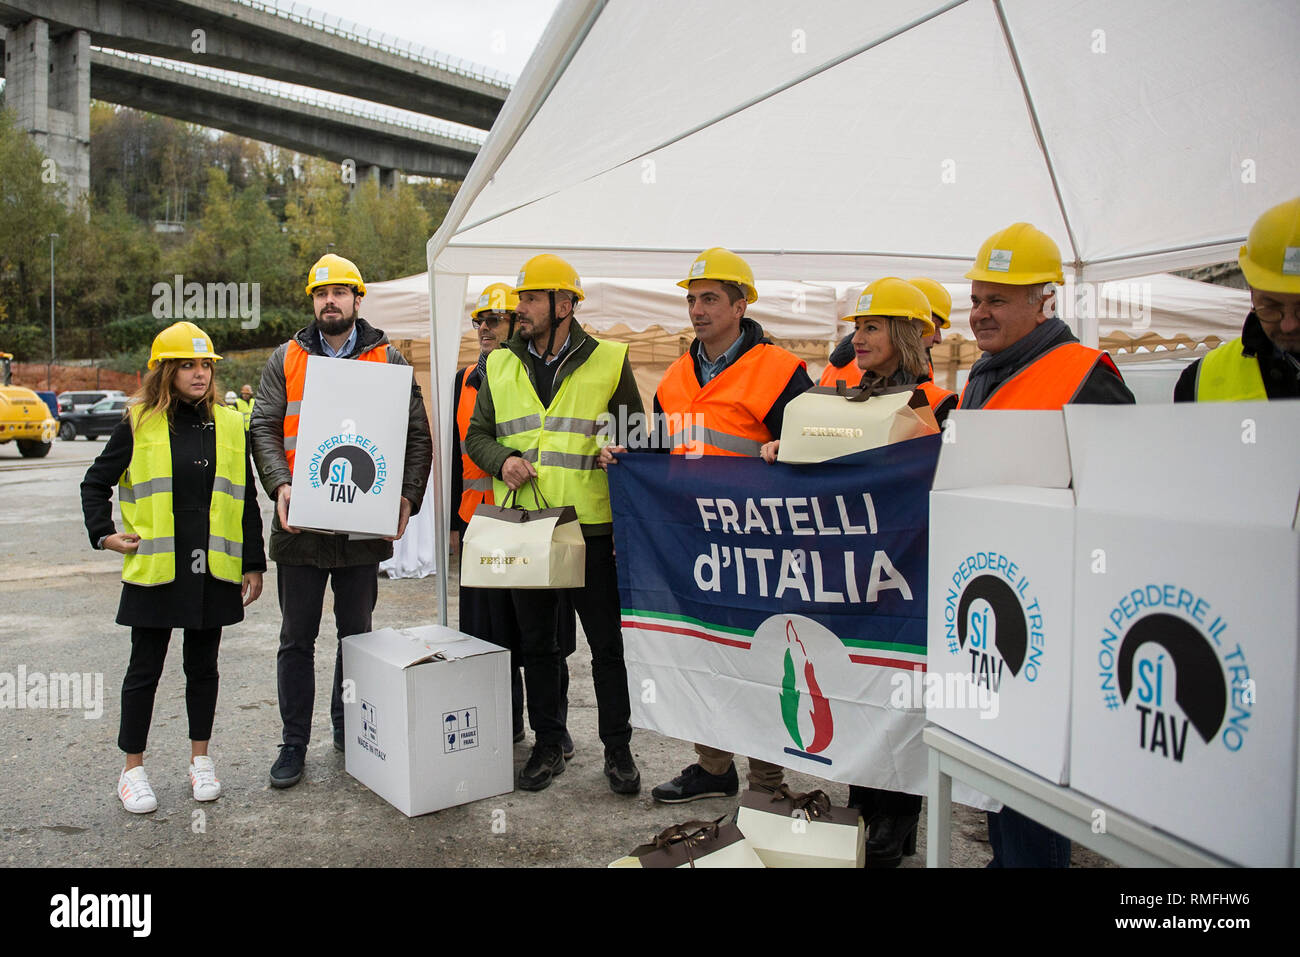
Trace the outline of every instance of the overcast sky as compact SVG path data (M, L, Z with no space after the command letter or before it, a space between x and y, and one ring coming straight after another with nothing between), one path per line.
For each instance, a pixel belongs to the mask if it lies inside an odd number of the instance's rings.
M396 37L415 42L444 54L464 59L518 77L559 0L368 0L362 4L354 0L312 0L308 3L279 0L276 4L282 10L296 9L300 14L308 10L342 18Z

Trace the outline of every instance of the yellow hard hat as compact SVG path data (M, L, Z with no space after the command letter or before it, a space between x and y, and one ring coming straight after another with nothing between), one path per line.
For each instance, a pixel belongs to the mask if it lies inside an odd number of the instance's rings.
M307 284L305 290L309 296L317 286L335 284L345 284L355 286L359 295L364 295L366 291L365 284L355 264L349 260L331 253L323 256L315 263L309 272Z
M483 289L471 314L472 318L477 318L481 313L490 311L503 312L516 312L518 304L518 297L509 283L497 282L489 285Z
M552 254L540 254L529 259L519 271L513 291L516 296L521 292L533 290L537 291L562 290L574 293L579 301L585 299L578 274L572 265L563 259Z
M687 277L676 284L680 287L689 289L690 283L695 280L708 279L736 284L743 290L747 303L754 303L758 296L751 268L744 259L731 251L721 247L713 247L700 253L694 261Z
M1249 233L1246 244L1239 249L1239 264L1249 286L1260 291L1285 294L1300 293L1300 198L1296 198L1269 209L1256 220Z
M950 294L942 284L932 279L925 277L919 277L906 280L912 285L921 290L925 295L930 304L932 316L938 316L940 328L950 328L950 317L952 302Z
M153 370L161 360L187 358L220 360L221 356L215 354L211 338L200 328L192 322L180 321L161 331L153 340L150 358L146 367Z
M842 317L841 321L853 321L859 317L905 318L916 321L922 327L922 335L931 335L935 329L929 301L921 290L907 281L894 277L886 277L872 282L862 289L857 299L854 310Z
M1016 223L993 234L981 246L973 268L964 275L967 279L1014 285L1026 285L1064 282L1061 254L1057 245L1049 236L1027 223Z

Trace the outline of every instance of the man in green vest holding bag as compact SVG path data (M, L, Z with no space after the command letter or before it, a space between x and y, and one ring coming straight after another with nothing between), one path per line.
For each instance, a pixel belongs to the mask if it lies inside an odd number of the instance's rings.
M515 333L502 348L491 353L464 443L469 457L493 479L496 501L534 481L549 506L574 506L586 543L585 586L568 590L590 644L601 739L605 747L604 772L614 793L636 794L641 779L630 750L630 712L607 476L598 464L602 415L624 425L642 421L645 412L627 356L627 346L589 337L574 318L575 305L585 297L574 267L555 255L543 254L527 260L513 288L519 298ZM536 734L536 744L517 781L521 790L543 790L565 767L561 743L566 728L561 719L561 655L554 628L558 595L553 589L511 590L519 625L530 722ZM534 506L531 489L520 492L521 507Z
M1174 390L1174 401L1259 401L1300 397L1300 196L1267 210L1252 226L1246 244L1240 248L1239 263L1250 290L1252 309L1244 324L1240 338L1224 343L1184 369Z

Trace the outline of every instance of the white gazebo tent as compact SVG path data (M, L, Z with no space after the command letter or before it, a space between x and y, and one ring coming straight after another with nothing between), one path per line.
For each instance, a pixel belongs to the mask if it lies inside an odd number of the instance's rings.
M817 280L923 274L958 281L985 236L1014 221L1031 221L1058 241L1075 285L1229 260L1257 214L1294 194L1299 127L1291 121L1294 92L1300 85L1300 11L1291 0L1264 0L1244 6L1229 0L952 0L819 0L815 3L567 0L558 8L438 232L429 242L435 398L449 394L469 274L510 274L537 251L559 252L588 276L677 278L699 249L722 244L744 255L760 279ZM434 476L439 554L446 555L447 478L442 464ZM1097 342L1096 324L1085 317L1075 325L1084 342Z

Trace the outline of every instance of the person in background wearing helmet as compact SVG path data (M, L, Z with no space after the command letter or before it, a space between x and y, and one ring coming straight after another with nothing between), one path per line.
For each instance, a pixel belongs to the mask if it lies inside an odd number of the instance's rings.
M882 385L886 387L932 385L925 343L936 333L931 298L910 282L888 276L864 287L858 297L854 311L842 319L856 324L852 338L857 368L862 371L861 386ZM915 854L921 795L850 785L848 805L860 809L869 829L864 861L867 868L897 868L904 855ZM926 394L941 428L958 397L951 392L937 402L929 390ZM765 445L762 456L770 463L775 463L780 441Z
M1300 197L1271 208L1257 219L1239 253L1239 263L1250 290L1252 306L1239 338L1223 344L1187 367L1180 376L1174 391L1174 401L1257 401L1300 397Z
M937 418L942 407L945 419L948 412L955 408L959 397L957 393L938 386L935 379L931 354L933 347L942 343L942 330L950 327L951 297L947 290L941 283L926 277L918 277L907 280L924 293L930 305L933 332L923 337L927 360L928 378L918 386L924 391Z
M309 355L406 365L405 360L382 332L369 324L357 312L366 287L356 266L347 259L327 253L309 271L306 292L311 297L315 319L272 353L262 374L249 429L262 486L276 503L270 542L270 556L277 564L277 589L282 618L277 665L278 693L284 740L269 777L273 788L293 787L302 777L314 703L314 651L327 581L332 586L338 638L331 701L334 747L344 750L344 716L342 696L342 638L372 631L372 614L377 598L378 564L393 555L392 541L402 536L409 516L418 512L429 476L433 444L420 390L413 379L407 410L393 409L393 415L406 414L408 421L398 529L393 539L350 539L347 535L300 531L287 524L300 407L304 392Z
M225 395L224 402L223 404L227 407L232 408L236 408L236 395L233 390L228 390Z
M990 236L981 247L974 268L964 275L972 280L970 325L982 355L973 365L958 405L962 409L1059 409L1066 404L1133 404L1134 398L1107 353L1081 345L1064 321L1056 316L1056 286L1064 282L1061 257L1055 241L1028 223L1016 223Z
M255 484L240 415L215 402L214 352L211 339L195 324L180 321L155 337L144 382L81 484L84 521L93 547L123 553L123 586L116 622L131 627L131 656L124 680L118 745L127 756L117 791L126 811L148 814L159 806L143 765L155 695L173 628L183 628L183 659L191 752L189 779L195 801L214 801L222 790L209 749L219 685L217 659L222 627L242 621L245 607L260 596L266 564ZM118 533L113 521L111 495L116 484L125 532Z
M959 403L959 409L1060 409L1067 404L1133 404L1135 400L1110 357L1104 352L1081 345L1065 323L1056 316L1056 285L1064 281L1059 247L1048 236L1027 223L1016 223L990 236L980 248L974 267L964 275L972 280L970 325L983 355L974 364ZM989 840L994 855L990 867L1069 867L1070 841L1007 806L999 813L988 813Z
M239 398L235 399L233 403L235 408L243 415L246 431L248 430L251 422L251 415L254 404L253 391L251 384L244 384L241 388L241 393Z
M509 284L500 282L484 287L470 316L481 349L477 363L462 370L455 379L452 406L459 445L451 447L451 501L459 506L451 518L453 549L479 504L495 504L491 478L477 466L465 451L465 438L480 386L485 376L488 356L513 335L518 300ZM518 623L511 598L500 589L461 587L459 594L459 629L464 633L511 650L511 688L513 739L517 744L524 739L524 693ZM575 750L567 726L569 672L564 659L576 649L576 621L567 595L557 603L557 631L562 655L561 688L561 720L567 725L561 745L566 760L572 759Z
M627 345L600 341L586 334L575 318L575 306L584 298L579 278L572 265L554 255L541 254L526 261L513 288L518 297L516 329L504 348L491 351L466 436L466 447L472 461L493 478L497 500L535 480L536 489L551 506L574 506L586 541L585 587L568 590L590 645L601 740L605 748L604 773L613 792L632 795L640 791L640 777L631 750L630 704L625 663L607 476L597 465L603 414L611 415L615 423L637 423L645 411L627 356ZM561 717L562 657L555 629L558 596L553 589L511 590L520 629L529 716L537 740L517 780L520 790L543 790L565 767L562 744L565 727ZM529 492L522 493L523 505L531 504Z
M686 305L696 336L688 351L670 367L657 387L654 401L655 449L676 454L757 456L763 444L780 435L787 403L813 386L803 360L772 343L758 323L745 315L747 306L759 299L752 271L745 259L726 249L715 246L700 253L677 285L687 290ZM738 793L738 778L733 753L696 742L697 762L683 769L678 776L652 789L655 802L673 804ZM782 784L784 769L779 765L749 756L747 780L750 789L772 792ZM612 446L603 451L601 461L606 468L624 448Z

